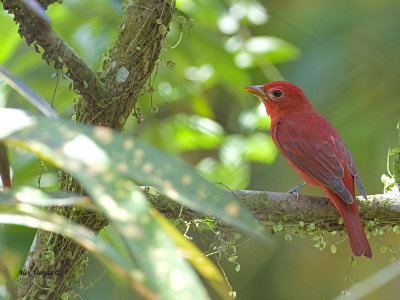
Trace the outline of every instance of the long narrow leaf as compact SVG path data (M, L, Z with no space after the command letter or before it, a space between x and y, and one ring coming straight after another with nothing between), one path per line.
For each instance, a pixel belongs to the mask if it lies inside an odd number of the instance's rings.
M38 95L29 87L25 83L15 76L4 67L0 64L0 80L2 80L13 88L22 96L26 99L39 110L45 115L51 118L58 118L58 113L52 108L50 104Z
M228 295L229 291L226 286L224 279L216 267L211 262L208 258L203 255L197 247L183 237L183 235L166 219L156 210L152 208L151 213L155 219L169 234L178 246L183 255L193 266L210 284L220 295L222 299L231 299ZM89 197L79 196L75 196L72 194L59 192L50 194L38 189L26 186L21 188L9 189L0 196L0 204L17 205L21 203L43 206L70 206L72 205L92 209L96 209ZM114 236L119 234L110 228L103 233L107 240L113 242L111 243L115 248L115 244L119 245L117 249L119 253L124 253L127 257L126 247Z
M38 206L76 206L94 210L98 209L88 196L78 196L74 194L62 192L58 192L46 193L39 189L27 186L12 189L8 189L1 194L5 195L9 195L10 197L0 197L0 203L6 203L10 204L23 203L30 204Z
M148 286L163 298L168 299L209 299L197 275L184 259L180 256L175 245L168 235L149 213L149 205L141 191L133 185L133 182L115 171L115 165L112 159L120 149L115 149L111 156L88 137L93 134L93 129L81 127L62 120L53 121L40 117L35 117L16 110L4 109L0 111L0 136L6 143L10 143L38 154L44 159L69 172L78 180L86 191L99 206L118 230L131 253L143 272L135 277L140 282ZM2 116L13 117L13 122L3 127L1 125L3 120ZM58 126L54 128L56 121Z
M193 266L208 282L219 294L222 299L232 299L229 295L229 291L227 288L226 283L223 277L215 266L211 262L207 257L203 255L197 247L186 239L183 236L165 217L156 210L152 208L152 213L160 224L166 230L174 240L177 245L180 246L184 256Z
M131 285L137 289L146 299L157 299L156 295L135 278L135 274L142 272L136 268L131 261L127 259L102 240L94 233L85 227L74 223L59 215L47 213L29 204L18 204L11 206L3 204L12 202L10 194L0 194L0 224L12 224L40 229L54 232L69 237L93 253L101 261L106 265L114 272L127 279Z
M129 180L117 174L107 173L107 182L100 187L98 182L103 178L90 177L80 170L81 175L77 176L84 188L91 195L113 223L115 227L120 234L128 249L130 249L135 260L145 272L144 281L159 293L166 299L189 299L195 297L199 299L209 299L202 287L198 277L180 255L174 243L149 212L150 208L147 200L141 191Z
M50 120L17 110L9 109L0 109L0 138L4 138L10 143L24 147L21 141L28 138L41 152L49 152L39 148L56 148L60 152L73 157L77 157L85 163L91 163L96 162L99 168L107 168L111 163L118 172L131 178L137 183L154 186L171 198L193 209L208 215L214 216L251 234L256 235L263 240L268 241L262 233L262 229L241 202L229 193L218 188L196 173L194 169L180 160L138 140L123 137L110 129L103 127L86 127L63 120ZM16 130L19 134L12 134ZM64 168L64 163L59 167ZM25 128L23 132L19 130Z

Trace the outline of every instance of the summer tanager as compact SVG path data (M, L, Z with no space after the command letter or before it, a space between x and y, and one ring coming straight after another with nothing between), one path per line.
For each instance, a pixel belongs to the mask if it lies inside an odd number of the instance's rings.
M341 215L347 232L352 251L355 256L361 256L372 257L372 252L361 222L355 197L355 191L354 180L365 199L366 195L360 177L357 172L353 158L339 135L330 123L317 112L300 88L293 84L281 80L263 85L246 87L245 91L252 93L262 101L271 120L271 136L280 152L300 176L309 184L321 187L328 196Z

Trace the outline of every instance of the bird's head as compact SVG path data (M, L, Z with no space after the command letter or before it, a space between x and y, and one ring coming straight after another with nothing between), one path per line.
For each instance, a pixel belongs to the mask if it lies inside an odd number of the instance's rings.
M254 86L250 86L244 89L245 91L249 92L258 97L264 104L266 108L267 112L272 118L276 116L277 117L290 112L297 112L306 110L313 109L311 104L301 89L295 85L288 82L282 81L277 81L266 84Z

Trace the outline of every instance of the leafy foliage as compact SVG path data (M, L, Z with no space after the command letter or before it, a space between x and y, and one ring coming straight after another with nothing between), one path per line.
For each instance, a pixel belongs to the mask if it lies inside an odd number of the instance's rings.
M190 259L202 274L211 274L202 270L206 265L214 276L207 276L221 294L225 296L222 277L218 280L218 273L210 263L188 242L182 242L182 238L178 238L179 233L160 215L151 209L144 196L135 186L132 180L157 187L171 198L199 211L216 216L228 223L254 234L258 234L255 221L237 200L200 177L189 167L180 161L138 140L124 138L104 127L87 128L62 120L51 120L13 109L0 109L0 138L9 144L24 148L37 154L43 159L71 173L93 199L101 210L110 220L123 241L130 255L126 258L133 257L140 270L136 272L131 263L124 263L111 247L102 245L96 252L101 254L104 249L109 249L109 255L134 281L147 286L152 290L166 298L177 297L196 297L200 299L208 299L196 275L178 253L177 249L170 235L194 258ZM92 234L83 239L81 235L68 234L73 238L78 240L90 250L98 246L88 242L89 237L93 240ZM49 224L46 229L61 232L61 227ZM45 214L36 212L35 218L43 221ZM25 225L29 223L29 219L25 218L19 223ZM46 228L41 221L33 227ZM5 210L4 219L8 220L9 211ZM56 224L63 224L59 217ZM30 197L22 192L21 197ZM203 264L199 264L198 260L203 260ZM160 264L165 267L159 269Z
M381 187L376 175L385 171L385 151L394 138L389 132L399 119L396 109L399 91L396 82L400 68L396 68L399 47L397 18L398 2L390 1L384 5L375 1L367 1L361 5L354 2L341 3L314 1L285 1L265 2L249 0L232 1L192 0L178 0L177 5L179 10L157 69L139 101L144 122L139 126L132 117L126 128L126 134L135 136L187 161L213 182L221 182L231 188L251 188L283 191L298 183L298 179L278 160L272 166L277 150L268 142L268 120L253 98L242 93L242 88L248 85L282 78L281 72L290 80L302 86L311 100L341 133L352 152L369 193L378 193ZM302 243L289 232L285 239L292 240L289 251L285 251L284 243L274 255L253 243L237 260L243 266L234 283L247 298L264 298L266 290L271 298L293 297L310 299L331 298L343 287L335 272L325 271L347 269L347 263L342 263L344 243L337 244L336 258L318 263L319 251L298 247ZM61 5L56 3L50 6L48 11L54 29L95 70L100 66L101 56L112 39L121 16L120 1L88 0L84 1L66 1ZM0 62L51 103L66 118L71 117L74 94L63 74L44 64L40 56L20 38L12 18L1 11L0 20L1 34ZM14 186L38 186L45 190L57 190L57 168L50 164L41 163L38 157L20 149L10 148ZM12 274L17 274L32 235L28 230L8 225L2 231L2 257L9 258ZM32 110L31 106L4 85L0 85L0 105ZM104 296L110 289L99 284L86 292ZM385 244L394 244L399 232L398 225L394 225L392 236L385 237ZM381 228L369 223L368 233L381 237ZM394 187L394 177L383 177L386 189ZM317 287L313 276L322 272L326 278ZM391 298L391 290L389 285L379 291L387 293L380 298ZM299 224L299 229L308 234L311 229L309 224ZM286 223L274 226L280 232L286 231ZM244 266L251 265L255 259L258 264L248 272ZM297 276L289 277L288 267L292 274L304 273L303 280ZM386 255L394 256L392 250L389 246ZM282 282L294 288L288 289L281 286ZM274 64L283 62L277 70ZM313 292L302 296L304 290ZM229 151L227 145L236 147Z

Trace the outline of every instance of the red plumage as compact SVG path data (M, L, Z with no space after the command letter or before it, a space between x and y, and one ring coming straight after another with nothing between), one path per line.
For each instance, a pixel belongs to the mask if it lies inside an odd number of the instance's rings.
M363 255L370 258L373 256L361 222L355 197L354 180L362 195L366 197L360 178L357 172L353 158L339 135L330 123L317 112L299 87L287 82L278 81L260 86L252 86L245 89L247 91L259 97L264 104L267 112L271 118L271 136L280 152L295 170L308 184L320 186L329 197L341 215L347 231L352 252L357 256Z

